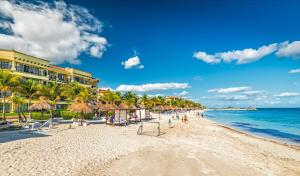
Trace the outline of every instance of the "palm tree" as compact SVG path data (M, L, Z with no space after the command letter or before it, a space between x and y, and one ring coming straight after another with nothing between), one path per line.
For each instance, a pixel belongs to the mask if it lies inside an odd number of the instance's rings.
M61 86L61 95L62 97L66 97L69 100L73 101L76 97L84 88L85 87L81 86L77 83L73 83L75 82L71 83L65 84Z
M23 120L21 114L22 111L21 106L24 102L24 99L19 96L14 96L10 98L11 102L15 104L16 106L17 111L19 118L19 122L22 122ZM26 116L25 117L25 121L27 121Z
M84 88L76 97L74 102L70 105L69 109L73 112L81 114L80 115L80 119L81 125L82 125L84 117L84 114L91 113L92 111L91 104L90 104L93 100L94 99L94 95L89 92L91 91L87 88Z
M38 95L40 86L41 86L37 81L30 79L25 79L21 80L19 87L18 85L17 91L22 95L28 99L28 108L32 103L32 99L36 96ZM29 113L29 118L33 117L32 116L31 110L28 109Z
M3 104L2 113L3 111L2 117L5 122L6 120L6 108L5 110L6 99L8 92L12 91L16 86L18 82L19 78L18 76L14 75L10 72L6 70L1 70L0 75L0 88L3 98Z
M144 93L140 99L140 102L138 102L146 108L151 108L149 107L150 105L150 101L147 95L145 94Z
M135 93L128 91L129 92L125 92L122 96L122 100L128 105L135 105L136 107L139 98L138 97Z
M104 102L114 104L121 101L121 96L119 92L115 92L108 90L102 94L99 99Z
M51 118L53 118L53 115L52 110L55 110L56 108L57 103L61 98L61 92L60 85L58 83L54 82L51 82L45 85L40 85L40 91L39 89L40 95L41 95L46 98L51 106L50 111Z

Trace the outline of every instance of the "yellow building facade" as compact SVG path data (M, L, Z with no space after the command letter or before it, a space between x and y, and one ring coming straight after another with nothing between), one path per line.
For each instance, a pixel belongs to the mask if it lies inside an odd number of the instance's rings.
M36 80L41 83L54 82L63 84L72 82L76 82L83 86L94 88L96 88L99 81L98 79L92 77L92 74L87 72L72 68L66 68L60 67L53 65L47 60L28 55L26 54L11 50L4 50L0 49L0 70L10 70L12 74L18 75L22 78ZM8 109L13 110L12 104Z

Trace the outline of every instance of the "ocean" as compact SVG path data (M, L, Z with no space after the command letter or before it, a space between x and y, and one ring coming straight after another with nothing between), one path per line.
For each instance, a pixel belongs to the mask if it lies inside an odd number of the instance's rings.
M214 121L234 128L239 130L264 137L270 138L284 142L300 144L300 108L260 108L256 110L207 110L204 114L207 118Z

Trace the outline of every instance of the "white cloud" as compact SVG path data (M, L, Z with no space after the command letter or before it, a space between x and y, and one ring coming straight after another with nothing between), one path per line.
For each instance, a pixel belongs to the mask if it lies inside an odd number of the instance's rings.
M208 90L208 92L213 93L225 94L234 93L240 92L247 91L251 90L251 87L229 87L231 88L226 88L212 89Z
M265 46L263 46L257 49L247 48L249 49L237 50L229 51L216 54L219 57L225 62L228 62L237 61L238 64L243 64L253 62L262 58L272 53L277 50L277 43L275 43Z
M300 94L298 93L286 92L282 92L284 93L281 93L277 95L274 96L278 97L293 97L300 96Z
M56 1L53 3L47 3L40 1L33 3L29 3L3 0L5 1L0 1L0 14L3 18L0 19L0 28L5 31L0 36L0 48L19 51L38 57L50 60L53 64L60 64L66 62L74 64L80 64L79 55L84 52L92 56L100 58L107 47L107 40L103 37L99 35L103 26L101 22L96 18L86 9L82 7L73 5L68 5L62 1Z
M134 56L134 57L128 59L128 60L122 62L120 63L125 66L123 67L126 69L134 68L143 69L144 67L145 66L141 64L140 59L138 56Z
M259 91L253 90L252 91L248 91L242 92L243 94L248 95L258 95L263 93L263 91Z
M291 70L287 73L295 74L296 73L300 73L300 69L293 69L295 70Z
M212 64L216 64L221 62L221 59L220 59L213 55L210 55L205 52L200 51L195 53L194 52L193 57L194 57L207 63Z
M122 85L118 86L116 90L119 91L127 91L144 92L157 91L164 90L179 89L183 89L188 88L190 87L188 83L154 83L152 84L133 85Z
M184 91L181 92L176 94L178 96L182 96L180 97L186 96L189 92L184 90Z
M236 95L232 96L219 96L218 98L222 99L220 100L233 101L246 101L250 99L248 96L244 95Z
M193 57L194 57L207 63L212 64L216 64L221 62L221 61L229 63L230 62L236 61L237 64L243 64L253 62L262 58L276 51L278 47L278 43L274 43L266 46L262 46L257 49L247 48L248 49L239 50L235 50L224 52L216 53L212 55L208 54L205 52L201 51L194 53Z
M266 101L266 103L268 103L272 105L276 105L282 103L279 101Z
M276 52L277 56L282 57L283 57L300 58L300 41L295 41L291 43L290 44L287 40L286 42L283 42L280 46L278 51Z

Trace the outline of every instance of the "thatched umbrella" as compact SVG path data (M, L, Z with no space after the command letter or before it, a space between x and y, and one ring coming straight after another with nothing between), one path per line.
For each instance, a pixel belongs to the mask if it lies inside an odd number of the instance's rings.
M130 109L128 105L123 102L120 102L122 103L118 106L117 106L116 110L118 110L119 116L119 125L120 123L120 119L121 121L120 117L121 111L125 111L126 115L126 120L128 120L127 117L127 110L129 110Z
M45 97L40 97L40 99L29 107L30 110L50 110L51 108L51 106L48 102Z
M134 105L132 104L128 106L128 109L131 110L137 110L138 108Z
M103 104L102 102L98 102L97 106L99 111L103 111L106 112L106 119L105 123L107 124L108 118L109 113L108 113L109 111L117 109L117 106L114 104L109 103Z
M128 110L129 108L130 107L126 104L122 102L119 106L118 105L116 109L119 110Z
M76 113L80 113L81 117L81 124L82 126L83 118L83 114L91 113L92 112L92 108L86 103L78 99L74 102L74 103L69 106L69 110Z
M159 112L159 120L161 117L161 111L165 110L165 108L161 105L157 105L159 106L156 106L152 109Z
M38 101L33 104L29 107L29 110L33 110L40 111L42 112L42 116L44 115L43 111L46 111L51 109L51 106L48 102L45 97L40 97Z
M70 108L70 111L77 113L85 113L83 114L91 113L92 111L91 107L87 104L83 102L79 101L80 102L76 102L70 105L69 110Z

